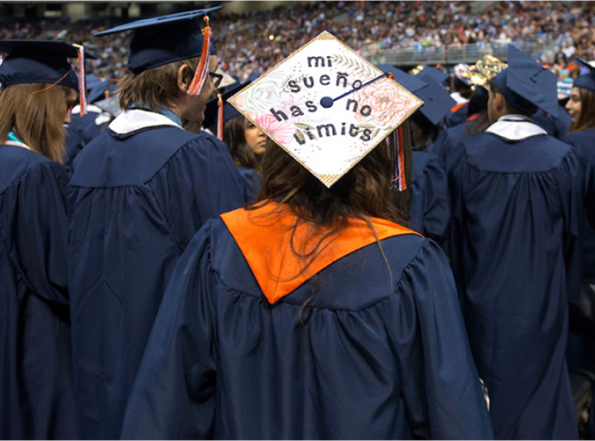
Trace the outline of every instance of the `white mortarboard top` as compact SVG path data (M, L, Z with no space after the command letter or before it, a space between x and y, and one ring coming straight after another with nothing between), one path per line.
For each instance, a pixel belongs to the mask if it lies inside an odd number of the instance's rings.
M328 187L332 185L353 167L424 103L328 32L323 32L240 92L228 100L241 113Z

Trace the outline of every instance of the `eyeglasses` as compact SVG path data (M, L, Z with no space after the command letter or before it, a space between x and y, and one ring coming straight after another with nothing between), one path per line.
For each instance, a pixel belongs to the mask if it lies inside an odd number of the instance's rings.
M223 76L224 75L213 72L209 72L209 74L216 89L220 85L223 79Z

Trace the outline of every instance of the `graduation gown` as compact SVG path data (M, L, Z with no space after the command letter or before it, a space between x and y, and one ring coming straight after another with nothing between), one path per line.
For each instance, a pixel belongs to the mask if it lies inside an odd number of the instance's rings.
M225 145L212 136L187 132L163 115L142 110L132 110L122 114L81 152L74 163L74 172L68 188L68 207L70 232L69 251L69 280L72 303L73 353L79 434L83 438L118 439L124 407L165 288L176 262L196 232L207 219L241 206L246 202L247 191Z
M558 107L558 116L554 117L541 109L539 109L532 117L533 122L543 128L549 135L559 139L562 139L566 134L570 126L571 118L565 109L561 106Z
M447 170L447 165L449 162L449 155L455 146L466 138L466 131L470 123L463 123L441 131L439 135L434 142L429 145L426 151L435 156L439 161L445 170Z
M262 175L254 170L249 168L238 166L238 169L247 189L248 193L247 198L248 202L252 202L256 201L256 197L260 189L261 179L262 181Z
M420 151L413 151L412 156L411 190L410 205L410 220L409 224L410 228L434 240L441 245L445 242L450 219L450 200L447 177L437 158L428 153Z
M67 174L62 166L30 150L22 144L9 141L0 148L0 296L2 303L0 310L0 439L76 439L75 413L72 377L67 282L66 250L68 234L65 201Z
M490 414L496 439L577 439L577 425L565 357L568 328L568 297L578 289L577 252L583 214L581 185L582 167L571 147L547 135L543 129L521 117L509 117L518 121L500 121L481 134L458 145L456 149L459 157L450 175L452 210L450 249L451 263L458 283L469 339L479 373L487 385L491 400Z
M407 439L415 436L443 439L478 439L492 436L486 406L469 349L451 272L437 244L389 221L373 220L386 260L364 222L351 221L349 231L332 242L306 272L296 277L302 267L287 246L295 216L285 213L268 216L270 204L254 212L238 210L208 222L194 238L177 265L162 304L127 407L121 438L125 439ZM303 313L305 325L298 324L299 308L316 292L316 297ZM298 251L309 249L316 241L304 248L299 229L294 242ZM363 237L366 241L353 247Z
M100 132L104 125L109 119L109 115L104 112L98 107L93 105L89 105L87 114L83 118L80 113L80 106L75 106L70 114L71 120L66 129L65 157L64 165L71 166L74 160L83 147L87 143Z
M588 129L582 131L570 133L563 138L564 142L574 147L575 150L579 157L584 161L588 171L585 191L587 196L586 203L588 213L592 219L592 223L585 222L585 237L583 241L584 257L584 265L583 278L592 284L595 283L595 218L594 214L595 196L594 174L595 166L595 129Z
M465 103L455 106L454 111L452 111L446 115L444 127L447 128L453 127L461 124L465 122L467 118L468 107L469 105L467 101Z

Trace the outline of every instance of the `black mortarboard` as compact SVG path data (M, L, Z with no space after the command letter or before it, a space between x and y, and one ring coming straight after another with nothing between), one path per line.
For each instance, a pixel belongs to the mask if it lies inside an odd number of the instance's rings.
M595 93L595 68L588 63L584 60L578 57L574 57L575 59L580 65L588 70L588 73L579 76L573 83L573 87L582 88L594 93Z
M221 94L221 98L223 107L223 122L227 122L232 118L240 114L232 105L226 101L252 82L247 80L246 82L239 84L235 84L232 86L228 86L223 94ZM216 97L208 102L205 109L205 118L203 122L203 127L210 127L217 124L219 112L219 97Z
M8 54L0 67L0 83L4 87L15 84L40 83L60 84L78 90L79 80L67 58L78 58L78 46L59 41L35 40L0 40L0 52Z
M206 9L196 10L136 21L115 27L105 31L95 34L96 38L119 32L131 30L136 31L131 41L127 68L135 74L166 64L190 58L200 57L203 50L203 32L196 19L223 8L219 6ZM210 48L209 53L214 54Z
M558 112L557 91L557 76L527 55L510 44L508 50L508 68L500 72L495 78L495 83L499 91L510 105L532 115L539 107L547 113L556 118Z

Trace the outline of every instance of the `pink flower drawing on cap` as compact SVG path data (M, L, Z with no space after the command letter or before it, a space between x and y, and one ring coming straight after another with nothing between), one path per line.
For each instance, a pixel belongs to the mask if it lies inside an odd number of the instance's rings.
M270 114L264 114L266 115L261 115L255 118L254 122L266 133L272 138L273 138L279 143L283 145L287 145L291 142L295 132L295 128L293 124L287 121L280 121L274 116Z
M399 88L391 79L383 79L370 84L364 87L356 93L360 108L367 105L372 109L370 116L365 116L358 113L355 117L360 121L369 121L377 126L378 128L387 129L397 126L400 122L406 118L410 111L416 107L418 100L403 89Z

